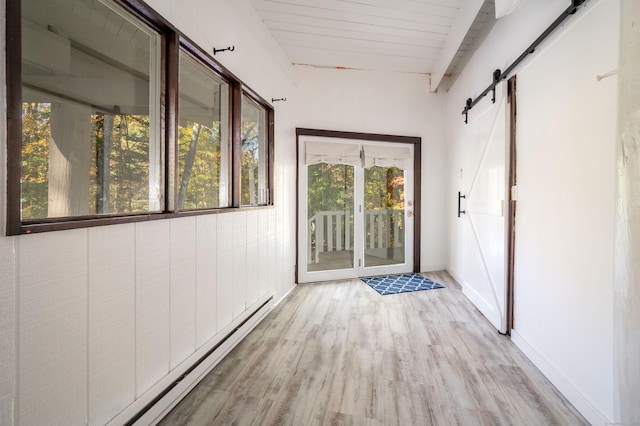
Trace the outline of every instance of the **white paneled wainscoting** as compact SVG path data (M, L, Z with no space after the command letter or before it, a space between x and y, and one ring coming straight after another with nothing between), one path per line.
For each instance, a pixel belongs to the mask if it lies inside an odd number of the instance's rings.
M239 343L260 323L271 310L274 304L274 298L271 294L264 302L260 300L255 306L248 309L246 313L226 327L228 332L219 338L213 346L207 344L188 358L184 364L187 368L178 368L165 377L156 388L164 388L158 393L148 392L128 407L107 424L114 426L124 424L142 425L157 424Z
M17 373L19 380L17 399L19 409L14 418L21 424L126 424L136 420L141 424L152 423L158 419L252 329L291 288L291 282L283 279L283 241L276 239L279 217L274 207L255 210L29 235L14 239L19 287L17 297L17 349L20 355Z

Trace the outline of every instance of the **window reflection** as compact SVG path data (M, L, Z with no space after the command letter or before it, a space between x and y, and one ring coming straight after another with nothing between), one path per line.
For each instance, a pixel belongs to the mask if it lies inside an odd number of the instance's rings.
M162 188L161 148L159 142L159 36L111 2L58 0L31 0L22 2L22 83L22 154L21 199L23 220L101 214L157 211L161 209Z
M211 71L183 51L180 54L180 66L179 129L178 142L179 162L178 209L188 209L215 208L228 206L229 153L229 86Z
M265 204L268 202L267 187L267 177L266 110L244 94L243 96L242 107L242 122L241 126L242 136L242 170L241 174L242 180L241 184L242 192L242 196L241 201L242 205L252 205Z

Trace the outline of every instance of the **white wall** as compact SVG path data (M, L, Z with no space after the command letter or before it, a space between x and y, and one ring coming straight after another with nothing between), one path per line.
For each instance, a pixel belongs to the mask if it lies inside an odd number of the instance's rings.
M298 104L305 106L298 111L297 127L422 137L422 206L421 271L444 269L447 262L446 212L441 207L445 202L446 167L445 162L445 95L429 93L428 75L424 75L295 66L294 71Z
M596 76L617 68L619 32L619 1L594 0L572 18L517 69L517 149L518 201L516 225L515 295L513 340L592 424L603 424L613 419L613 302L612 298L613 278L615 185L616 77L597 82ZM521 11L498 22L451 89L448 100L448 127L451 192L458 191L458 173L464 157L461 151L463 123L460 114L465 98L475 96L489 84L492 69L505 67L564 9L551 0L528 1ZM458 223L454 221L451 227L450 269L457 275L463 274L463 242ZM450 217L455 217L455 206L450 204Z
M0 424L104 424L151 389L164 386L163 379L229 331L230 325L272 292L278 301L292 288L294 278L295 168L295 100L276 106L275 208L11 237L0 236ZM294 90L289 63L245 0L193 0L188 7L170 0L149 0L149 4L206 50L233 44L237 49L215 57L264 98L289 96ZM0 218L4 227L6 135L4 119L0 124ZM5 84L1 84L0 112L5 116ZM0 18L4 38L4 6Z
M617 1L601 1L582 16L580 20L518 75L518 183L520 199L518 203L516 257L515 328L527 351L537 353L546 364L546 371L567 383L557 386L577 401L573 403L595 418L613 419L613 347L613 280L615 193L615 145L617 118L617 91L616 76L598 82L595 77L617 68L618 39L619 10Z

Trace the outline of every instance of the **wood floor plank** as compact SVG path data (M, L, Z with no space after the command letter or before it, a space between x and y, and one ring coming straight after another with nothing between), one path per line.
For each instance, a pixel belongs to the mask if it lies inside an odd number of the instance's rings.
M330 411L348 414L358 417L365 418L381 418L381 407L379 403L378 392L380 378L375 376L357 375L334 375L334 379L331 388L329 406Z
M229 398L230 393L214 389L204 389L200 386L197 392L191 392L188 398L183 399L179 405L175 407L167 417L163 421L163 423L181 425L205 425L212 424L223 413L222 409Z
M297 365L296 368L303 370L309 370L330 372L334 372L336 369L336 364L339 363L344 354L342 354L343 348L338 344L328 344L316 341L310 339L305 345Z
M384 422L374 419L368 419L357 417L350 415L342 413L328 412L325 418L323 426L384 426Z
M387 425L423 425L427 426L432 424L429 407L429 401L425 400L426 391L423 385L409 384L404 382L384 380L379 391L381 404L384 407L382 415L383 423Z
M198 421L204 422L201 424L214 426L219 425L229 425L233 424L240 425L253 425L258 426L264 424L264 421L273 405L273 401L244 395L235 395L237 396L227 398L223 406L210 418L205 418L202 414Z
M273 390L273 385L277 384L276 377L277 373L284 371L289 372L291 366L298 363L305 346L299 342L290 340L285 340L281 341L271 338L255 352L253 357L249 359L245 363L239 362L246 366L241 376L237 377L229 389L234 394L246 396L247 395L262 398L269 398L268 392Z
M331 400L331 387L334 377L332 373L299 369L294 372L288 385L281 392L270 411L263 420L263 424L284 425L300 425L323 424L328 406Z
M162 421L161 425L345 425L368 426L397 425L588 425L585 420L513 344L508 337L500 335L462 294L460 287L445 271L427 275L446 288L394 295L381 296L358 280L299 285Z
M434 425L460 426L475 425L481 425L492 426L497 425L485 420L490 417L490 413L487 413L480 410L441 405L430 407L431 420Z

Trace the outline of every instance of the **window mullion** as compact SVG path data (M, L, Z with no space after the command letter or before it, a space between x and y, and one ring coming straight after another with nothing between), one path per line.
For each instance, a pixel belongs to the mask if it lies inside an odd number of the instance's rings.
M175 32L170 32L166 37L166 66L165 85L166 91L163 97L166 109L163 119L163 126L165 130L165 148L166 156L165 163L166 167L165 176L165 210L169 212L175 212L177 209L176 201L177 197L178 161L177 149L178 139L177 134L178 130L179 74L179 35Z
M241 127L242 121L242 91L240 83L236 83L233 87L232 104L232 168L231 177L232 199L232 207L241 207L241 178L242 156L242 131Z
M22 141L21 106L22 102L21 89L21 80L22 64L21 60L10 60L7 56L6 67L7 99L6 103L7 125L7 178L6 193L7 206L6 231L7 235L18 235L21 231L21 185ZM6 3L6 50L13 53L12 58L22 58L21 35L21 1L8 1Z
M267 114L268 129L267 154L267 180L266 184L267 192L267 197L266 204L270 205L274 204L273 196L274 180L275 143L275 111L272 109L268 109Z

